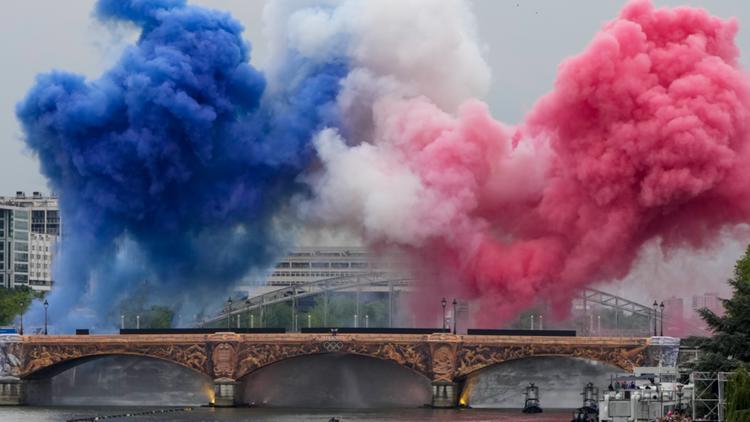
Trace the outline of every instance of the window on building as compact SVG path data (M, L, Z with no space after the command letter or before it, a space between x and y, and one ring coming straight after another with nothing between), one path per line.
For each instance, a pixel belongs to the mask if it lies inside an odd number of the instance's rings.
M28 253L20 252L16 252L14 255L15 260L17 261L24 262L28 262L29 258L29 257Z
M293 268L308 268L310 267L310 263L308 262L293 262L291 266Z
M327 262L312 262L311 264L312 268L329 268L330 266L331 265Z
M15 251L27 252L28 250L28 245L27 243L19 242L15 242L14 247Z
M13 280L15 284L27 284L28 282L28 275L24 274L14 274L14 278Z
M360 268L360 269L364 268L368 268L368 264L366 263L356 262L352 262L351 264L351 268Z
M349 268L349 263L347 262L335 262L331 263L331 268Z
M28 271L28 264L19 263L15 263L14 266L14 271L16 272L23 273L27 273Z
M290 263L288 262L281 262L276 264L276 268L290 268Z
M21 220L16 220L14 224L14 226L15 230L19 230L26 231L29 229L29 225L27 221Z

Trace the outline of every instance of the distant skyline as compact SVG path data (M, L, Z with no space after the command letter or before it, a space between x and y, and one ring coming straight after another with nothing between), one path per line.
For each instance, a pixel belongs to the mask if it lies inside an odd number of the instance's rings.
M50 0L28 0L23 2L8 2L0 19L0 51L7 64L0 78L0 195L12 195L16 190L49 192L46 181L39 171L37 159L24 149L21 132L14 114L15 105L31 86L36 74L56 69L79 73L94 79L109 67L135 35L127 29L103 27L90 17L95 0L77 0L62 2ZM565 3L553 0L531 0L517 1L473 0L480 38L485 48L484 56L492 71L492 88L485 98L495 117L509 124L517 123L538 98L550 90L559 64L564 58L582 51L602 24L615 16L626 1L579 0ZM253 45L253 63L262 69L267 54L262 25L263 1L225 0L197 0L191 2L229 12L246 26L245 38ZM744 65L750 63L750 47L747 36L750 25L750 3L737 0L665 1L654 4L673 6L683 4L706 7L712 14L725 18L737 17L741 28L737 39Z

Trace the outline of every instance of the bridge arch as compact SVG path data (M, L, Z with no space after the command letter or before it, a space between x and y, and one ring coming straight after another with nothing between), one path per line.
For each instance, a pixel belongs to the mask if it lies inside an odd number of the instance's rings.
M313 353L293 355L272 361L262 366L254 367L243 372L238 372L237 380L240 381L249 377L255 373L275 365L280 365L292 360L299 360L312 357L317 357L331 355L340 355L366 358L386 363L391 363L396 364L403 369L421 377L427 380L431 380L431 375L429 371L421 371L410 366L404 365L401 360L368 354L351 352L331 351L322 351Z
M214 400L213 380L205 374L169 359L133 353L101 353L64 360L29 373L23 378L25 389L24 403L35 405L166 405L182 406L195 405L204 405Z
M557 344L552 343L541 345L521 344L509 345L487 346L475 344L465 344L459 351L457 355L457 369L454 375L455 379L463 379L472 374L495 365L522 359L538 357L555 357L580 358L616 367L626 372L632 372L635 366L641 366L644 362L647 345L627 349L615 347L579 347L575 345Z
M184 363L168 358L146 354L129 352L102 352L63 359L45 366L26 368L19 378L29 380L36 380L54 377L68 370L86 363L109 357L134 357L158 361L186 368L197 375L209 378L206 373Z
M68 368L73 367L88 361L107 356L132 356L155 359L175 364L186 368L205 376L211 376L205 344L144 344L140 345L103 343L99 344L86 342L82 344L29 344L24 352L24 362L18 374L19 378L39 378L48 374L59 373Z
M393 362L428 379L432 379L432 375L429 348L424 344L386 342L378 345L333 340L313 343L290 345L247 345L240 348L238 355L238 368L235 379L241 379L256 371L274 364L301 357L338 353L371 358L387 362Z
M246 374L237 380L241 385L239 402L257 406L358 408L407 407L412 408L429 404L431 400L431 379L426 375L390 360L356 353L326 352L291 357L271 363Z
M581 392L586 384L590 382L601 391L607 388L612 374L624 373L624 369L603 362L586 358L555 355L535 355L501 362L479 369L457 380L463 387L459 399L462 405L483 408L520 408L523 404L523 394L526 386L533 382L539 389L543 407L558 408L571 407L572 404L581 403Z

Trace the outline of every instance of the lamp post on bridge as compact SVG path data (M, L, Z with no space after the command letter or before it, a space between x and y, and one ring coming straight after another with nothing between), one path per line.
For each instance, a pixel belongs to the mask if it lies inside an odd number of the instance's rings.
M663 302L663 300L659 305L661 313L660 324L660 335L663 336L664 336L663 326L664 324L664 310L665 306Z
M457 300L454 298L452 303L453 307L453 334L455 335L457 332L457 314L456 310L457 306Z
M136 315L136 329L140 329L140 315Z
M658 303L655 299L653 305L654 316L653 335L656 336L658 335L657 331L658 317L657 306L658 308Z
M249 313L248 329L249 328L253 328L253 317L252 313ZM248 297L245 302L246 311L248 311L251 303L249 297Z
M447 329L446 324L447 324L446 319L446 311L447 301L445 297L443 297L441 301L442 309L443 313L442 328L444 332Z
M121 314L121 329L124 329L125 327L125 315L123 314Z
M43 302L44 310L44 335L48 335L48 302L45 298L45 301Z
M230 296L227 301L227 330L231 330L231 319L232 305L232 301L231 296Z
M19 302L20 310L21 308L20 317L20 321L19 334L22 335L23 335L24 328L23 325L23 315L24 311L23 309L24 305L23 302Z

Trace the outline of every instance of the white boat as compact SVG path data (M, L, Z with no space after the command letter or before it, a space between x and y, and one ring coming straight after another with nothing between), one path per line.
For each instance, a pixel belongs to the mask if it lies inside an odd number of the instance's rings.
M689 408L689 404L691 385L684 385L677 382L677 368L659 367L636 367L633 375L618 375L613 377L609 390L604 393L603 397L599 402L599 422L652 422L664 417L683 412Z

